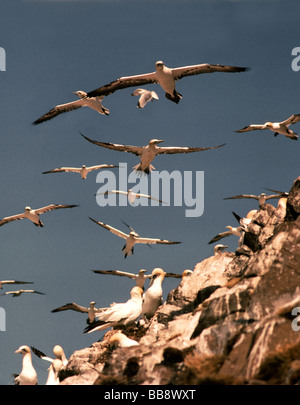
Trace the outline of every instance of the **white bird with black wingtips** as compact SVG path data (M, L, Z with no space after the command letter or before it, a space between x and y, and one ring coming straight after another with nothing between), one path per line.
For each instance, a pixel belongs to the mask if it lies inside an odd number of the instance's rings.
M81 179L86 179L88 173L94 170L99 170L109 168L114 168L119 167L118 165L102 164L101 165L97 165L91 166L82 165L82 167L62 167L58 168L48 171L43 172L43 174L56 173L67 172L78 173L81 175Z
M144 89L138 88L140 89L136 89L131 95L134 96L139 96L139 100L137 104L137 107L140 108L144 108L147 103L154 100L158 100L159 98L156 92L155 91L151 91Z

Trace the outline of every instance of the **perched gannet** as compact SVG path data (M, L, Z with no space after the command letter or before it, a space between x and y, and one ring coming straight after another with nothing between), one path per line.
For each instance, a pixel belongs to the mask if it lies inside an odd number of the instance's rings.
M0 289L4 288L2 286L2 285L7 284L33 284L33 282L20 281L14 280L3 280L1 281L0 282Z
M148 238L140 237L136 232L132 231L131 230L129 234L127 234L111 226L99 221L94 220L93 218L89 217L92 221L113 233L114 234L124 239L126 239L126 242L122 250L124 252L124 256L125 258L129 255L133 254L133 250L134 246L136 243L147 244L178 244L182 242L177 242L160 239Z
M182 276L182 280L183 279L192 275L193 273L193 271L189 269L185 269L183 272L181 278ZM166 274L165 272L165 276L166 278Z
M188 76L206 73L221 72L243 72L248 70L249 68L241 67L207 64L207 63L195 65L173 68L169 68L165 66L164 62L158 60L155 65L157 70L151 73L122 77L88 93L88 97L105 96L111 94L117 90L135 86L139 86L151 83L158 83L166 93L165 96L170 100L176 103L178 103L183 96L177 92L175 88L175 82L183 77Z
M91 323L95 321L96 314L99 310L95 307L95 303L96 302L92 301L90 303L90 307L84 307L79 305L75 303L68 303L64 305L54 309L51 312L53 313L68 310L72 310L83 313L87 313L88 315L87 323Z
M126 152L134 154L140 157L140 163L133 168L137 171L141 171L147 174L155 168L150 164L156 155L165 154L188 153L196 152L211 149L215 149L224 146L225 144L220 145L213 147L204 148L194 147L162 147L156 146L164 140L153 139L145 146L138 146L124 145L102 142L95 141L90 139L82 134L81 134L85 139L94 144L105 148L113 150Z
M62 366L66 366L68 362L68 360L63 349L60 345L55 345L53 349L53 352L55 356L55 359L52 358L48 356L39 350L34 347L31 346L31 349L34 354L41 359L47 361L51 363L56 359L60 359L58 360L62 361Z
M253 219L253 216L259 211L257 210L250 210L247 215L243 218L239 216L239 215L234 212L232 212L235 217L241 226L243 230L247 230L247 226L252 223Z
M287 137L291 139L296 140L298 139L298 135L291 130L289 128L290 125L297 123L300 119L300 114L295 114L290 117L284 121L280 122L273 123L271 122L266 122L265 124L261 125L252 124L245 127L241 129L236 131L240 133L243 132L254 130L262 130L269 129L274 132L274 136L277 136L279 134L285 135Z
M113 168L120 167L116 165L104 164L100 164L102 165L98 165L87 167L87 166L83 164L81 168L69 167L62 167L58 168L48 171L43 172L43 174L53 173L68 172L80 173L82 179L86 179L87 175L90 171L104 169L109 168Z
M264 193L259 194L261 195L250 195L246 194L238 195L230 197L224 198L224 200L231 199L244 199L242 198L254 199L258 200L260 209L263 206L267 200L272 199L278 199L282 197L282 194L267 195Z
M241 226L237 227L227 226L225 227L229 230L218 234L208 242L210 244L215 242L225 237L232 235L236 235L240 237L242 237L242 228Z
M32 207L26 206L25 208L25 212L20 214L15 215L8 217L3 218L0 222L0 226L4 225L5 224L16 220L20 220L26 218L33 222L36 226L41 227L45 226L44 225L40 219L40 215L46 212L57 209L64 208L71 208L79 206L77 205L67 205L55 204L51 204L49 205L41 208L35 209L30 208Z
M34 290L29 290L19 289L21 290L11 291L6 292L3 294L0 295L8 295L12 294L12 297L16 297L19 296L24 293L34 293L38 294L45 295L44 293Z
M21 345L15 352L15 353L19 353L23 356L21 373L15 377L14 381L15 385L37 385L38 381L37 378L37 374L32 364L31 350L30 349L27 345Z
M144 89L138 88L130 95L135 96L140 96L137 106L139 108L144 108L144 107L149 101L153 101L154 99L158 100L159 98L156 92L155 91L151 91Z
M137 286L132 288L130 294L131 298L127 302L123 303L113 303L109 308L105 308L102 313L98 316L98 320L94 322L84 329L84 333L88 333L93 332L97 330L102 330L111 327L117 327L129 325L134 323L138 319L141 314L142 308L142 299L143 289Z
M104 195L113 194L120 194L127 195L130 203L133 204L136 199L143 198L151 199L158 202L166 204L163 201L150 196L150 195L140 193L136 193L131 190L133 189L128 189L128 191L117 190L113 190L107 191L103 193L99 193L95 194L98 195L102 194Z
M69 103L58 105L42 116L33 122L33 125L36 125L53 118L62 113L70 111L75 110L82 107L88 107L98 112L103 115L109 115L109 111L107 108L103 107L101 103L104 97L88 97L86 92L82 91L77 91L72 94L76 94L80 99Z
M223 252L223 251L227 248L229 247L226 245L220 244L218 244L214 246L214 255L216 256Z
M63 364L61 360L57 358L58 359L54 359L48 370L48 376L45 385L59 385L60 381L59 377L59 373L63 366Z
M162 297L163 293L162 288L162 283L164 279L165 273L162 268L155 268L152 272L150 281L150 285L143 295L142 314L142 319L148 319L152 318L157 309L162 303Z
M125 347L138 346L139 344L138 342L134 340L127 337L127 336L120 332L115 332L117 333L113 334L109 340L109 344L112 346L117 347Z

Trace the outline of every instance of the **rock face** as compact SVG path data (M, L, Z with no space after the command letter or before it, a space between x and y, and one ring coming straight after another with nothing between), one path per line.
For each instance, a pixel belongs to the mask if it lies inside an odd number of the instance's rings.
M108 331L102 341L95 343L91 347L76 352L72 355L66 368L60 376L63 385L78 384L158 384L300 384L300 316L298 321L297 316L300 312L300 177L295 180L287 198L279 201L277 209L267 203L255 214L251 223L246 229L243 244L233 253L224 252L208 258L197 264L192 274L182 280L178 287L169 293L167 299L147 325L124 329L124 334L139 342L139 346L112 348L109 343L109 337L117 331Z

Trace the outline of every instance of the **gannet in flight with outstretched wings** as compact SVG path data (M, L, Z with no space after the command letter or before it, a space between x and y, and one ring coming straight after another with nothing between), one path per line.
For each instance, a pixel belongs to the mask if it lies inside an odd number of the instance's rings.
M280 193L272 195L268 195L268 196L264 193L262 193L259 195L243 194L230 197L224 198L224 200L231 199L245 199L243 198L250 199L254 199L258 200L260 209L263 205L264 205L267 200L272 199L279 199L286 195L286 193Z
M274 136L277 136L279 134L285 135L287 137L291 139L296 140L298 139L298 135L291 130L289 128L290 125L297 123L300 119L300 114L295 114L290 117L284 121L272 123L273 122L266 122L266 123L262 125L258 124L252 124L245 127L235 132L239 132L237 133L245 132L253 130L262 130L269 129L274 132Z
M218 234L208 242L210 244L215 242L225 237L232 235L236 235L240 237L242 237L242 230L243 232L242 226L237 227L227 226L228 231L223 232Z
M84 333L89 333L98 330L102 330L110 327L123 326L129 325L134 323L138 319L141 314L142 308L142 299L143 289L137 286L136 286L131 289L130 296L132 297L124 303L113 303L109 308L105 308L98 317L98 320L92 323L87 327L85 328Z
M11 291L6 292L3 294L0 295L7 295L12 294L13 297L15 297L19 296L24 293L34 293L44 295L44 293L34 290L29 290L19 289L21 290Z
M97 97L88 97L86 92L82 91L77 91L72 94L76 94L80 99L69 103L58 105L53 108L48 112L33 122L33 125L36 125L53 118L60 114L70 111L75 110L82 107L88 107L98 112L103 115L109 115L109 111L107 108L103 107L101 103L104 97L104 96L100 97L96 96Z
M133 168L137 171L141 171L147 174L155 168L150 164L156 155L164 154L168 154L189 153L201 151L218 148L224 146L225 144L220 145L213 147L202 148L198 147L162 147L156 146L164 140L153 139L145 146L138 146L124 145L102 142L92 140L82 134L81 134L85 139L94 144L108 149L125 152L131 153L136 155L140 157L140 163Z
M175 86L176 81L186 76L217 72L230 72L228 73L243 72L250 69L243 67L227 66L216 64L210 64L206 63L202 64L188 66L173 68L168 68L163 61L157 61L155 65L156 69L155 72L131 76L122 77L92 91L87 94L87 97L106 96L118 90L130 87L143 85L153 83L158 83L166 93L165 96L170 100L176 103L178 103L182 97L182 95L176 91Z
M79 168L75 167L62 167L58 168L48 171L43 172L43 174L54 173L67 172L80 173L82 179L86 179L87 175L90 171L97 170L99 170L109 168L114 168L119 167L118 165L102 164L101 165L89 166L83 165Z
M139 96L139 100L137 104L137 107L140 108L144 108L144 107L149 101L153 101L154 99L158 100L159 98L156 92L155 91L151 91L144 89L138 88L130 95L135 96Z
M53 313L67 310L71 310L83 313L87 313L88 315L87 323L91 323L94 322L95 318L100 310L96 308L95 307L95 303L96 302L92 301L90 303L90 307L85 307L77 304L73 302L72 303L68 303L62 306L56 308L51 311Z
M129 234L127 234L111 226L99 221L94 220L94 219L90 217L88 218L105 229L108 230L114 234L126 240L126 242L122 250L124 252L124 256L125 258L129 255L133 254L133 250L134 246L136 243L147 244L178 244L182 242L177 242L160 239L140 237L137 233L132 230L131 230Z
M140 193L136 193L131 190L133 189L129 189L128 191L117 190L113 190L107 191L103 193L98 193L95 195L100 195L100 194L104 195L113 194L120 194L127 195L130 203L133 204L136 199L143 198L152 199L150 200L156 201L165 204L167 204L161 200L155 198L149 195Z
M35 209L30 208L32 207L26 206L25 208L25 212L20 214L18 214L8 217L3 218L0 222L0 226L4 225L5 224L16 220L20 220L26 218L33 222L36 226L41 227L45 226L44 225L40 219L40 214L57 209L66 208L71 208L79 206L77 205L69 205L55 204L51 204L49 205L41 208Z
M0 283L0 289L4 288L2 286L2 285L7 284L33 284L33 282L20 281L14 280L1 280Z

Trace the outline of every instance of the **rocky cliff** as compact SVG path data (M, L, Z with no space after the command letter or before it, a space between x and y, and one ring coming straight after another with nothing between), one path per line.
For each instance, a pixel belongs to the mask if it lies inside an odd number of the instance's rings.
M277 208L265 203L246 227L243 242L234 253L223 252L208 258L197 264L192 274L182 280L178 287L170 292L164 304L160 308L147 326L137 325L121 332L140 343L136 346L126 347L113 347L109 338L117 331L113 330L107 332L101 342L94 343L91 347L75 352L71 357L65 370L61 371L60 377L62 385L79 384L129 384L161 384L300 384L300 316L298 325L297 314L300 309L300 176L295 180L287 197L279 201Z

